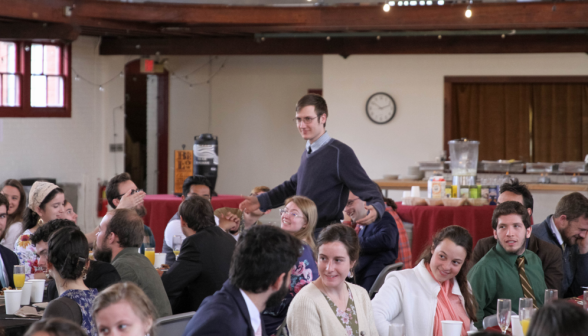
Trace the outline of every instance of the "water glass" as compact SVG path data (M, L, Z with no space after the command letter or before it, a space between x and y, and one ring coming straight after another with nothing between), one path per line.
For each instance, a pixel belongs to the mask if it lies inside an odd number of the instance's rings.
M531 306L532 307L525 307L519 310L520 311L519 316L520 323L522 327L523 333L526 336L530 323L534 310L535 309Z
M506 332L510 324L511 318L511 311L512 307L510 299L497 299L497 316L498 324L502 332L502 334L506 334Z
M552 289L546 289L545 292L544 301L544 305L549 303L550 302L558 299L558 290Z
M533 308L533 299L531 298L520 298L519 301L519 312L518 310L519 317L521 316L521 312L523 308Z
M182 239L181 235L175 235L174 234L172 244L174 245L172 246L175 256L176 254L176 259L179 254L181 247L182 243Z
M17 290L21 290L24 285L25 281L25 270L24 265L14 265L13 274L13 278L14 284Z

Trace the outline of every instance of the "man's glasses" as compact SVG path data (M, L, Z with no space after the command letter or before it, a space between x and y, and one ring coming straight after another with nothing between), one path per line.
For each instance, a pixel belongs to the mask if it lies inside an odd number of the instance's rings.
M130 195L136 194L135 193L143 191L144 190L138 189L132 189ZM120 194L118 197L118 199L120 199L126 194Z
M296 124L301 124L303 121L305 125L306 124L310 124L313 120L317 118L318 117L306 117L302 118L295 118L292 120L296 122Z

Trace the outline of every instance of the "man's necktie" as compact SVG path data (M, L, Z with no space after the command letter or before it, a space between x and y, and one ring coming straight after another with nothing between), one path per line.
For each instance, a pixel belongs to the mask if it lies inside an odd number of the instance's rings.
M534 308L537 308L537 304L536 299L533 293L532 287L526 275L526 272L524 267L525 263L525 259L524 256L519 256L516 261L517 266L519 275L520 281L525 298L532 298L533 300L533 304Z
M310 148L309 146L308 151L308 152L306 153L311 154L312 150L311 146Z

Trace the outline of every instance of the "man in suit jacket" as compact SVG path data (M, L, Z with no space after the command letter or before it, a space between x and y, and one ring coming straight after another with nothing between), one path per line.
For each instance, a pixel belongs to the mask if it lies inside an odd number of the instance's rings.
M166 273L162 275L162 281L171 304L173 313L177 314L197 310L204 299L219 290L228 278L231 259L236 243L235 239L219 227L215 225L214 214L211 204L207 199L199 196L191 196L182 202L179 208L179 214L182 230L187 238L183 242L178 259Z
M9 249L1 245L0 244L0 249L1 261L0 270L1 274L0 279L0 283L3 288L9 286L15 288L13 277L14 266L20 264L19 260L15 253ZM0 194L0 237L4 232L6 226L8 215L9 202L7 198L2 194Z
M551 244L561 251L562 256L564 275L563 281L561 287L560 296L567 297L575 297L583 294L583 287L588 286L588 199L580 193L575 192L564 196L558 203L554 215L550 215L545 221L540 224L535 226L533 230L533 235L542 240Z
M563 279L563 267L561 249L554 246L539 239L532 234L526 243L526 249L531 251L538 255L541 260L544 273L545 282L548 288L553 289L560 289ZM515 201L524 205L531 217L533 210L533 199L532 195L525 185L519 183L518 179L510 179L512 180L500 186L500 194L496 203L500 204L509 201ZM473 250L472 260L474 264L484 257L492 248L496 246L497 240L492 236L480 239ZM535 230L534 226L531 227Z
M394 218L386 211L383 216L371 224L362 227L358 234L360 245L360 256L354 271L357 284L369 291L379 274L386 266L394 263L398 255L398 248L399 232ZM366 203L349 191L349 197L344 212L355 222L367 216Z
M301 242L290 234L277 227L266 225L261 225L253 227L242 235L233 255L230 270L230 279L223 285L222 289L204 300L199 309L188 324L182 336L210 336L214 335L249 336L266 336L265 329L260 313L266 308L278 305L289 290L291 270L296 263L302 248Z

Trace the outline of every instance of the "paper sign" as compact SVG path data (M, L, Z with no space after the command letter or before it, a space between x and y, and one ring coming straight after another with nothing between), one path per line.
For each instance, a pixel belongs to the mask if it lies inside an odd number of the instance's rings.
M178 194L182 194L182 186L185 179L193 175L193 151L187 150L175 150L175 157L174 186L174 193Z

